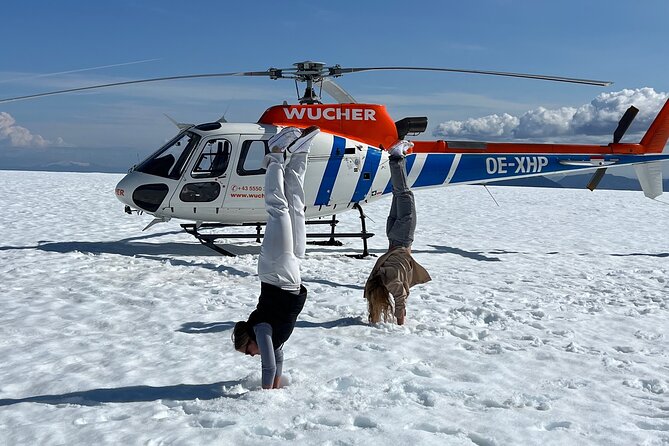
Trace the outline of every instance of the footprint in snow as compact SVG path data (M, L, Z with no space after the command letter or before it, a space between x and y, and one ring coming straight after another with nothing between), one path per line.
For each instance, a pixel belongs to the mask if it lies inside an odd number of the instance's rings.
M370 418L366 416L360 416L360 415L355 417L353 424L356 427L366 429L370 429L377 428L378 424Z
M433 374L432 370L429 366L423 365L417 365L411 369L412 373L417 376L429 378L433 376Z
M448 435L468 438L471 442L477 446L495 446L498 444L495 440L487 438L475 433L467 433L457 429L443 427L434 425L430 423L419 423L407 426L409 429L419 430L435 434L444 434Z
M462 432L456 429L439 426L429 423L424 422L422 423L417 423L406 426L411 429L423 431L431 433L438 433L450 435L458 435L462 433Z
M330 345L337 346L341 345L341 340L340 340L336 338L328 337L321 340L324 342Z
M559 421L557 422L553 422L549 423L544 426L545 430L550 431L559 430L557 429L564 430L568 429L571 427L572 423L568 421Z
M629 346L614 346L613 348L617 351L621 353L634 353L635 351L635 349L633 347Z
M209 429L221 429L238 424L234 421L226 420L222 419L208 418L198 419L197 422L202 428Z
M355 346L355 350L356 349L360 351L374 351L385 352L389 350L385 347L377 344L368 343L364 343L366 344L362 344Z
M640 389L644 391L649 392L656 395L664 394L669 392L669 383L659 379L640 379L627 379L623 381L623 385L635 389Z
M643 430L650 431L656 431L669 432L669 424L665 423L650 423L642 421L636 423L637 427L638 427Z

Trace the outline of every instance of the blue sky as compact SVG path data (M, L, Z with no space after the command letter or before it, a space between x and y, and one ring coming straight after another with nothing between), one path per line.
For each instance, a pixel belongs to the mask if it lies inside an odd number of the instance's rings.
M636 2L511 0L469 1L356 1L322 2L140 1L89 2L69 0L8 2L3 5L3 23L0 34L4 43L0 65L0 98L109 82L174 75L268 69L310 59L345 66L413 65L536 73L615 81L609 88L459 74L384 72L351 74L337 81L360 102L383 102L396 120L409 115L428 116L430 124L423 138L482 139L528 138L608 142L618 114L632 100L642 111L632 135L643 130L669 91L668 29L669 3L665 0L640 0ZM163 112L185 122L207 122L225 115L229 121L254 122L269 105L296 100L294 83L257 78L226 78L156 83L0 104L0 152L14 156L74 157L92 162L111 158L132 164L159 146L176 131ZM107 65L114 67L49 76L44 75ZM573 126L574 116L588 116L589 121ZM526 126L538 122L539 130Z

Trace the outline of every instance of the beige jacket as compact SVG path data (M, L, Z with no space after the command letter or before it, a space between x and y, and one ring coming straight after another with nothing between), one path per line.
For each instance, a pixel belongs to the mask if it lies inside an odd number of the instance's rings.
M375 281L371 280L377 276L381 279L381 283L385 286L389 293L393 296L395 304L395 317L403 316L406 305L406 300L409 294L409 289L415 285L425 283L431 280L429 273L418 262L414 260L407 248L400 247L389 251L379 258L372 270L365 286L364 297L369 300Z

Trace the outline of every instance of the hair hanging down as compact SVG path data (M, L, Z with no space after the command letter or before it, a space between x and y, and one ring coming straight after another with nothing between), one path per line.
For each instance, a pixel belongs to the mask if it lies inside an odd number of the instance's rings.
M390 295L387 289L381 282L380 277L375 277L372 282L367 286L370 286L370 291L368 295L368 303L369 323L377 323L381 321L382 318L384 322L394 321L393 308L390 299Z
M234 346L235 350L239 350L245 348L249 341L250 341L250 337L248 331L248 323L245 321L240 321L235 324L232 334L232 339Z

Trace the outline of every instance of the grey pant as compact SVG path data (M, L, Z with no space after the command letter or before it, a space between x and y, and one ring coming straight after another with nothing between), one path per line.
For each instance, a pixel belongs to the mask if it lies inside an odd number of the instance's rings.
M393 196L390 213L387 219L386 232L390 244L390 248L399 247L403 247L410 248L414 238L414 234L416 223L416 211L413 193L409 188L407 182L405 157L390 157L389 162L391 173L392 192Z

